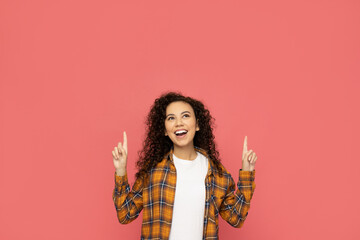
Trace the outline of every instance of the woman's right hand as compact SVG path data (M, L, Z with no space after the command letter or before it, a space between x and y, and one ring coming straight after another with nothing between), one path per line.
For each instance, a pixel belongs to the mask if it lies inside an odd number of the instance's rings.
M112 150L113 160L114 166L118 175L122 176L125 175L126 171L127 159L127 136L125 130L123 133L123 146L121 142L119 142L117 148L116 145L113 151Z

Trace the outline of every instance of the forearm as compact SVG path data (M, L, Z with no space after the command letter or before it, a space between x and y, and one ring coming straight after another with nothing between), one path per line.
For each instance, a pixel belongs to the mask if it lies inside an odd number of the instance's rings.
M251 200L256 186L255 181L255 170L251 171L242 170L242 168L239 172L239 177L237 185L237 194L244 196L245 201L248 203L250 203L250 199Z
M117 216L120 223L125 224L129 223L136 219L142 209L142 192L141 181L136 181L130 192L130 187L128 183L127 174L119 177L117 172L115 172L115 187L113 193L113 201L117 212Z
M237 184L237 188L234 194L233 190L235 188L233 180L232 180L226 196L224 200L220 210L220 214L224 220L234 227L240 228L243 224L250 208L250 201L252 197L255 188L255 184L254 180L255 176L255 171L247 171L239 170L239 179Z
M125 176L127 173L126 168L127 167L123 168L116 169L116 175L119 176Z

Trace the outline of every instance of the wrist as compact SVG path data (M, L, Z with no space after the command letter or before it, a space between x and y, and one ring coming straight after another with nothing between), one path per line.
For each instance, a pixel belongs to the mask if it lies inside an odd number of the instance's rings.
M116 169L116 175L121 176L125 176L126 174L126 168L122 168L120 169Z
M247 168L243 168L239 170L243 171L253 171L253 169Z

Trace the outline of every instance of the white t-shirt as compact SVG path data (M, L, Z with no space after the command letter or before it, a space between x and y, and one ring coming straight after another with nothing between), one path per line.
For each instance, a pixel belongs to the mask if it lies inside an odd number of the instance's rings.
M208 159L201 153L197 152L197 157L193 160L185 160L177 158L173 153L174 164L176 168L176 187L173 211L172 221L169 239L172 240L201 240L203 236L204 213L205 205L205 179L208 169Z

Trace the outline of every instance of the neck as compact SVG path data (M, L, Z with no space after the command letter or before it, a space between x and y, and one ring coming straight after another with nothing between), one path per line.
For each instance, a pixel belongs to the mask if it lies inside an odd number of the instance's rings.
M177 147L179 146L174 145L174 150L173 154L177 157L184 160L189 160L191 161L196 159L197 155L196 151L195 150L193 145L186 146L182 147Z

